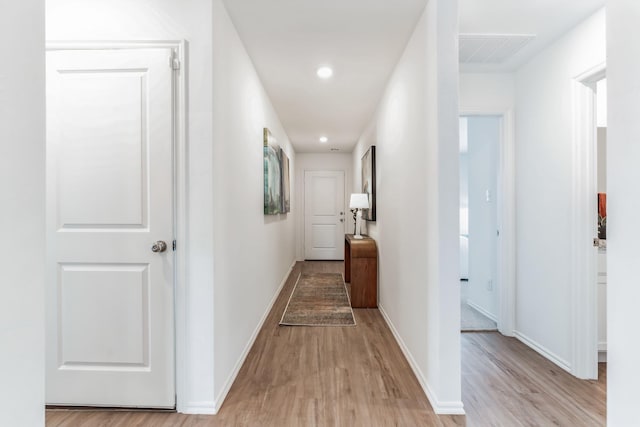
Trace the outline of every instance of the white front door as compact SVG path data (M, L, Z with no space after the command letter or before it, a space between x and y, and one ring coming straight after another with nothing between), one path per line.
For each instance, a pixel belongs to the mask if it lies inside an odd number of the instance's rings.
M345 202L344 171L305 171L305 260L344 260L345 209Z
M174 368L173 301L174 290L172 145L173 141L173 72L169 65L170 49L130 49L126 50L78 50L47 52L47 223L46 340L46 400L47 404L171 408L175 406ZM157 240L166 242L167 250L153 252L152 247Z

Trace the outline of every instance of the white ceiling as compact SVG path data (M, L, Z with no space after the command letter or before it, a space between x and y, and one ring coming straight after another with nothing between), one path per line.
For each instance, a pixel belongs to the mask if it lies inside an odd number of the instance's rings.
M329 152L333 147L349 154L373 115L388 79L400 56L426 4L426 0L268 0L223 0L289 137L297 152ZM465 34L480 34L533 35L537 36L503 61L483 64L461 63L461 71L504 72L513 71L568 30L604 5L604 0L460 0L460 33ZM319 65L330 65L334 70L334 76L326 81L318 79L315 73ZM330 139L328 143L320 144L318 140L324 134Z
M459 0L459 30L461 34L526 35L535 35L535 37L524 45L512 55L497 63L462 63L460 67L461 71L496 72L505 72L514 71L563 34L581 22L600 8L604 6L605 0Z
M242 39L288 135L297 152L329 152L331 148L339 148L341 152L350 153L373 115L388 79L402 53L426 3L422 0L225 0L226 7ZM316 76L316 69L323 64L332 66L335 75L325 82ZM320 135L326 135L329 140L327 144L319 144Z

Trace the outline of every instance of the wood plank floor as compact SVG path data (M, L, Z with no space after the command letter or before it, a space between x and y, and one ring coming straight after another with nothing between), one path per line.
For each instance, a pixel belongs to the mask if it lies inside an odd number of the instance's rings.
M372 309L355 309L357 327L279 327L278 323L299 272L342 272L342 262L307 262L298 263L266 321L220 412L215 416L199 416L147 411L47 410L47 427L119 426L190 427L221 426L453 426L458 425L481 426L604 425L605 377L599 383L576 380L517 341L495 334L463 334L463 397L467 417L436 416L378 310Z
M579 380L549 361L514 338L507 338L496 332L483 333L462 333L462 397L467 417L467 426L507 426L511 427L528 426L606 426L606 364L599 364L599 381Z

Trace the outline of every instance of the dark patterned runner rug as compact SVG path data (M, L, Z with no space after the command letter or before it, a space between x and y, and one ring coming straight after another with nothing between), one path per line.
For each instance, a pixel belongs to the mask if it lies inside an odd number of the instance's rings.
M344 281L341 274L333 273L304 273L299 276L282 317L279 325L294 326L355 326L356 324Z

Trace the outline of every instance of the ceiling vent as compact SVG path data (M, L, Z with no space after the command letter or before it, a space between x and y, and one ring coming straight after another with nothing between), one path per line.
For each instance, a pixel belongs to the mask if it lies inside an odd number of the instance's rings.
M521 49L536 37L535 35L519 34L459 34L459 59L460 63L475 64L499 64L504 62Z

